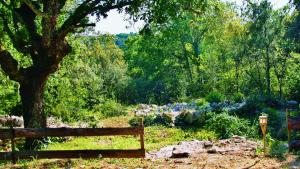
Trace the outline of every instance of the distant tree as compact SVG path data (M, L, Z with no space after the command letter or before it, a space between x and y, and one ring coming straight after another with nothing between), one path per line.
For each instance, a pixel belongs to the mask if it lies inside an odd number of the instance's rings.
M248 20L250 19L249 23L248 44L248 48L249 60L254 60L257 69L250 68L252 72L256 71L258 76L257 85L261 86L260 89L262 94L263 86L265 86L266 92L266 96L269 97L272 95L272 83L272 69L276 68L275 74L279 76L283 76L283 74L279 75L279 69L278 64L274 65L277 62L274 62L277 49L281 47L280 44L284 37L286 28L283 24L284 18L286 13L281 14L277 11L274 10L271 4L268 0L264 0L258 3L248 3L247 12ZM262 79L265 79L265 83L261 83ZM265 63L262 65L259 63L261 62Z

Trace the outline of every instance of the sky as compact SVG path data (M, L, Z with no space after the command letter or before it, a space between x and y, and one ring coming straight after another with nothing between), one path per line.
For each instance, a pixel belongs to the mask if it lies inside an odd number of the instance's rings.
M135 33L139 31L143 26L143 21L138 21L137 23L131 24L130 23L126 18L129 18L123 13L120 14L115 10L108 12L108 17L104 19L101 19L96 25L96 31L100 31L102 33L108 33L112 34L127 33L133 32ZM281 8L289 2L289 0L270 0L272 3L275 9ZM240 3L241 5L243 0L223 0L226 1L231 2L235 2L240 5Z

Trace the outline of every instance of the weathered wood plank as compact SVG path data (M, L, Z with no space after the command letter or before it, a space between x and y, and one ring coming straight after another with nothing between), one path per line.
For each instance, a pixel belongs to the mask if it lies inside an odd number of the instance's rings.
M300 117L292 117L294 118L290 117L288 119L288 130L300 130Z
M143 134L144 130L143 127L133 128L128 128L130 127L126 128L42 128L38 129L24 128L15 128L14 130L15 138L24 137L30 138L47 137L55 137L76 136L106 136L127 135L138 135ZM11 129L0 129L0 139L7 139L12 138L12 134Z
M67 150L47 151L33 151L15 152L14 155L16 159L49 159L78 158L108 158L144 158L145 156L145 150L143 149L140 149L136 150ZM0 152L0 160L12 160L13 154L12 152Z

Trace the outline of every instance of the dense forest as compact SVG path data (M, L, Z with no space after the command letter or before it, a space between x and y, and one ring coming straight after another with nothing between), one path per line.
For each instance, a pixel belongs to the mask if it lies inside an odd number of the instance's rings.
M100 106L107 102L116 102L124 104L153 103L161 105L166 103L183 102L204 97L212 92L217 95L222 95L222 99L231 100L242 98L254 98L271 102L283 102L287 100L300 100L300 76L299 71L300 67L299 43L299 19L297 2L287 5L280 9L274 9L269 1L251 2L246 3L241 7L228 3L215 0L208 2L204 10L182 10L179 17L172 18L162 24L149 24L138 34L101 35L95 32L87 31L73 35L68 38L73 50L63 61L58 72L50 76L45 89L45 112L50 115L58 116L66 120L72 117L76 117L85 112L97 112ZM1 114L20 114L20 97L18 92L19 85L8 78L2 71L0 75L1 81L1 103L0 110ZM11 48L13 44L7 35L3 33L2 43L14 53L14 57L21 62L22 66L27 67L31 65L31 60Z

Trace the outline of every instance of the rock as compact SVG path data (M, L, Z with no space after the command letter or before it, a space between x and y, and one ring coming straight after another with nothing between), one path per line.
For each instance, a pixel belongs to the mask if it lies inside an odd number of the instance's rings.
M204 152L203 148L204 146L204 145L203 141L194 140L196 141L185 142L181 142L176 146L174 148L172 152L172 154L171 158L184 158L188 157L192 154L198 153L200 152Z
M174 147L175 146L169 146L167 147L161 148L158 152L153 155L157 158L171 158Z
M47 117L47 127L52 128L69 128L72 127L64 123L60 120L53 117L49 117L48 119Z
M23 127L23 118L18 116L10 116L6 115L4 116L0 116L0 126L3 127L10 127L12 123L13 127Z
M204 144L204 148L207 149L212 147L213 145L214 144L210 141L205 141Z
M152 114L154 113L152 112L158 111L157 108L158 110L158 106L153 104L149 105L145 104L140 104L136 107L138 108L132 112L134 112L136 116L146 116Z
M244 137L239 136L233 135L235 136L232 136L231 140L235 143L240 143L245 141L247 139Z
M242 108L246 105L246 102L238 103L231 103L227 101L228 102L218 103L209 103L209 104L198 107L195 102L189 103L176 103L172 104L170 103L162 106L158 106L153 104L149 105L145 104L140 104L134 112L136 116L147 116L154 115L155 117L164 116L164 114L166 114L172 119L172 123L168 126L182 126L189 125L200 124L203 122L203 118L202 114L206 112L217 111L236 111Z
M186 158L190 156L191 155L187 152L183 152L174 150L172 154L171 158Z
M217 152L217 148L215 147L213 147L209 149L208 148L207 153L212 154L216 154Z
M182 160L176 160L173 162L177 164L180 163L184 163L184 161Z

